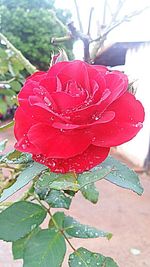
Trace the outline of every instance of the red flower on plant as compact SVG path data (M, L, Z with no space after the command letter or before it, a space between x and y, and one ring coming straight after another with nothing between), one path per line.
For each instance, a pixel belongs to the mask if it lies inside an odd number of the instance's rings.
M144 111L140 102L131 94L127 92L128 84L127 76L121 72L115 71L110 72L106 67L100 66L93 66L81 61L74 61L70 62L60 62L54 65L46 72L37 72L29 77L26 81L18 97L19 105L15 115L15 134L17 141L15 147L20 151L32 153L34 160L47 166L54 172L62 173L71 172L81 173L92 168L105 160L109 153L110 147L119 145L132 139L142 127L142 123L144 119Z

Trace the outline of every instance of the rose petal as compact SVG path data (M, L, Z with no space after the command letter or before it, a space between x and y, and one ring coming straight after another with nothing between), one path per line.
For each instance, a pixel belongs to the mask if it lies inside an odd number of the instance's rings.
M20 107L19 106L15 114L15 120L14 133L17 140L17 143L15 144L15 148L20 151L24 152L39 153L38 151L39 151L37 147L30 143L27 136L27 133L33 123L33 121L32 116L29 121L29 118L25 111Z
M108 68L104 66L100 65L92 65L92 67L102 74L105 74L108 70Z
M83 62L78 60L73 60L75 61L65 62L61 62L56 65L53 65L51 69L49 70L48 75L52 77L52 76L56 77L56 75L61 80L62 84L62 85L67 83L69 80L73 80L77 82L81 87L87 89L85 90L90 90L90 86L88 74L87 69L87 64Z
M73 109L79 107L82 103L83 105L83 103L85 99L85 95L82 95L78 97L74 97L64 92L58 92L51 94L51 96L54 101L56 105L58 113L59 112L64 112L69 109Z
M89 126L103 123L106 123L112 120L115 116L115 112L113 111L107 111L103 113L100 117L95 113L91 118L91 123L84 124L80 125L73 124L61 122L57 122L55 121L52 125L54 128L67 130L70 129L82 129L87 128L87 130Z
M25 99L29 99L27 98L31 95L34 95L34 88L38 88L39 90L38 86L39 84L37 82L28 80L24 85L18 95L18 100L21 105L21 101Z
M52 93L56 91L62 91L62 86L60 80L59 81L58 77L49 77L45 79L42 79L40 83L39 82L39 86L40 86L44 87L47 91L47 92L51 94Z
M39 82L40 80L45 78L47 76L47 72L39 71L36 72L27 78L26 81L35 81Z
M95 141L92 143L95 145L103 146L105 147L109 147L119 145L128 141L132 139L139 131L142 127L142 123L144 119L144 111L143 107L139 101L135 99L135 97L131 94L127 92L126 93L109 106L110 107L106 110L112 109L115 113L115 118L111 121L108 123L99 125L91 126L91 130L92 130L95 137Z
M49 158L45 158L44 156L40 154L36 155L33 155L33 160L34 160L45 165L49 167L52 172L61 173L73 172L77 173L81 173L85 171L87 171L104 161L108 155L109 151L109 148L98 147L91 145L80 155L78 155L74 157L66 159Z
M66 131L59 130L52 127L48 124L40 123L37 124L32 126L29 130L27 135L29 139L29 141L40 149L41 153L46 155L48 157L67 158L72 157L83 152L89 145L90 143L90 137L82 130L78 130L74 131L70 130Z

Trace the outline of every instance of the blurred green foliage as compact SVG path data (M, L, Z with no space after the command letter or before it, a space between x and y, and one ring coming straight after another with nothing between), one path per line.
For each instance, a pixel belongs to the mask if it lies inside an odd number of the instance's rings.
M1 0L0 14L1 18L1 31L16 48L19 49L28 60L39 69L45 70L49 67L50 57L53 52L57 53L59 48L64 48L67 52L69 59L73 59L72 47L73 43L68 41L63 44L59 44L59 46L54 46L50 44L50 39L53 37L58 37L66 35L65 27L61 27L61 23L58 23L57 18L62 22L66 24L71 17L71 13L67 10L55 9L53 0L20 0L22 1L14 0ZM53 14L52 10L55 12Z
M13 116L13 111L15 107L17 104L17 95L21 88L24 81L24 76L26 76L26 72L23 65L20 62L16 55L9 49L4 45L0 44L0 119L3 115L3 119L4 118L10 117L11 113Z

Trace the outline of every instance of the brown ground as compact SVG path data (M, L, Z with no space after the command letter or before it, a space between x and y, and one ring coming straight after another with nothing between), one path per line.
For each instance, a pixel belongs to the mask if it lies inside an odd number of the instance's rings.
M81 239L77 239L71 240L75 247L83 246L90 250L101 253L105 255L113 257L118 263L119 267L150 267L150 177L142 173L141 178L141 182L144 188L144 193L141 197L130 191L122 189L105 181L101 181L97 183L100 193L99 201L95 206L86 200L78 193L72 204L69 214L80 221L80 222L94 226L100 229L109 231L113 233L113 237L109 242L104 238L83 240ZM12 258L10 245L1 241L0 244L0 267L22 267L22 263L19 261L14 262ZM1 134L2 139L8 137L10 140L10 147L14 142L11 130L6 131ZM135 255L130 251L133 249L139 249L139 255ZM122 161L123 157L115 152L115 156L119 157ZM63 267L68 267L67 260L64 263ZM126 164L132 165L126 159Z

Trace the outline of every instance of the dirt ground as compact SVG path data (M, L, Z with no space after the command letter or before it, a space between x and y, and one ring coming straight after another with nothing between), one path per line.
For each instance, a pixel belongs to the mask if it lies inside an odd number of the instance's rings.
M105 230L113 233L113 238L109 241L104 238L92 239L72 239L73 245L77 248L83 246L90 250L101 253L107 256L114 258L120 267L150 267L150 177L143 173L140 178L144 189L144 195L139 196L128 190L122 189L106 181L101 181L97 183L100 194L99 202L96 205L92 204L86 200L78 193L72 203L70 211L65 212L69 214L81 222L87 224L94 226L102 230ZM0 244L0 267L22 267L22 261L13 261L11 251L11 245L1 241ZM1 138L9 138L9 148L13 146L14 142L13 134L11 130L6 130L8 131L1 134ZM119 155L115 151L115 156L122 160L124 159L123 155ZM67 256L62 267L67 267ZM132 164L127 160L125 160L128 165L132 166ZM67 255L72 252L69 248ZM18 192L17 195L21 193ZM135 255L137 251L137 255Z

